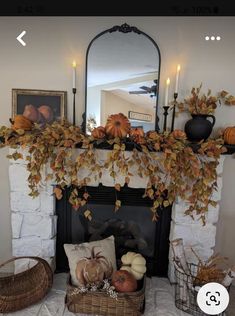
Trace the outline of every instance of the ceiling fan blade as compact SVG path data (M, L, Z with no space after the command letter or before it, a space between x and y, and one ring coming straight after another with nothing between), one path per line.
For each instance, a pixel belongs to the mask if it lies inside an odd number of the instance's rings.
M154 81L155 85L151 86L152 87L144 86L140 86L140 90L141 89L145 91L131 91L128 93L133 94L146 94L150 93L148 94L152 93L156 94L157 90L157 84L156 86L157 80L156 78Z
M153 71L149 71L137 73L133 73L132 76L147 75L154 73L157 75L158 71L157 69Z
M143 89L145 90L149 88L146 86L142 86L138 88Z
M150 88L146 86L142 86L139 88L145 90L149 92L150 90Z
M146 94L149 92L145 91L129 91L129 94Z

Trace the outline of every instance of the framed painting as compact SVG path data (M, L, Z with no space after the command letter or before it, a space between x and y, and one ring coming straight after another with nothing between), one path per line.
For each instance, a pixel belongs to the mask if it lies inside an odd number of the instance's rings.
M36 90L30 89L12 89L12 119L16 115L22 114L32 121L39 123L51 123L55 121L62 121L67 118L67 91Z

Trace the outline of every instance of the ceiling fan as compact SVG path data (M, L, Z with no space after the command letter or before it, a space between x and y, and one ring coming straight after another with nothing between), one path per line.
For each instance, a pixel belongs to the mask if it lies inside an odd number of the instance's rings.
M154 85L150 87L144 86L142 86L139 88L143 90L133 91L129 91L129 94L150 94L151 97L156 96L157 88L157 79L154 80L155 85Z

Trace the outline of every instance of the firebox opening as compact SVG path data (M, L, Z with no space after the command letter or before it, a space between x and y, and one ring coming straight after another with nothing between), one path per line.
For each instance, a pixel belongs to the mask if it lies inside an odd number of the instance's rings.
M58 218L57 227L57 243L56 268L58 272L68 271L68 262L63 247L63 243L73 243L73 244L103 239L111 235L115 236L115 243L117 260L120 260L121 256L129 251L140 253L146 258L148 275L167 276L169 247L169 237L171 217L171 206L158 210L159 218L158 222L152 222L150 209L152 202L148 199L143 199L144 189L135 189L126 187L122 188L118 198L122 201L122 207L116 212L114 212L114 206L116 197L114 188L106 187L101 185L98 187L88 187L87 190L91 197L88 204L79 211L73 211L69 202L68 203L69 187L65 191L62 200L57 201L56 210ZM90 221L84 217L83 212L87 209L91 210L92 214L92 220Z

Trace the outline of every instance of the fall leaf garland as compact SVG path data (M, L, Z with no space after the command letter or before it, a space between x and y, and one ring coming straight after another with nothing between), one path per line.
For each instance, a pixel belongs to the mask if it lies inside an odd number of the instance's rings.
M95 146L96 141L93 136L84 135L79 128L66 122L62 124L56 122L43 128L35 124L31 132L26 132L5 127L0 127L0 136L4 141L0 147L8 146L17 149L9 158L17 160L23 157L17 150L20 147L28 150L27 161L27 169L29 173L28 181L31 196L36 197L39 193L39 186L42 181L52 181L57 186L53 189L57 199L62 198L62 190L69 185L71 191L69 201L77 211L82 206L86 205L90 197L86 189L92 179L100 179L104 170L108 170L109 174L113 179L114 188L116 192L121 191L121 186L116 179L118 174L124 175L126 185L128 185L133 174L132 169L140 176L148 179L144 196L152 200L152 220L157 220L157 207L166 207L172 204L177 197L189 202L189 206L185 213L192 217L199 215L204 225L209 204L215 207L215 203L212 199L212 194L217 186L217 177L216 168L219 162L220 154L224 151L222 139L211 140L201 143L196 154L186 139L184 133L169 133L159 134L154 131L147 133L142 142L126 156L126 149L125 140L118 138L102 140L113 146L107 156L106 160L101 162L97 158ZM79 178L77 173L84 168L89 171L85 177ZM115 212L122 206L117 194L116 194ZM44 180L43 175L44 169L49 166L51 171ZM86 210L87 218L91 220L91 210ZM83 150L74 150L77 146Z

